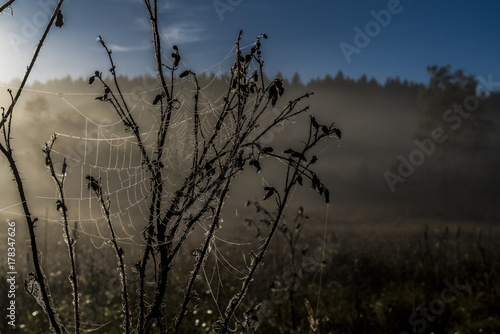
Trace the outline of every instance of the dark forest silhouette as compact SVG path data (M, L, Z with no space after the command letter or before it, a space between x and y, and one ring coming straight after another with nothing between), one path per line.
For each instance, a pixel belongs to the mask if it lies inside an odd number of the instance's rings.
M291 79L283 78L283 84L287 87L284 100L306 90L315 92L310 105L324 117L339 115L339 125L346 125L345 139L341 145L326 151L326 159L331 162L326 181L335 190L332 195L337 201L371 205L378 201L401 204L407 212L409 207L412 215L428 215L481 217L488 218L496 215L492 211L499 199L498 189L499 179L493 171L498 167L497 153L500 143L497 128L499 122L500 96L499 92L491 92L488 98L481 100L480 110L471 117L463 120L465 125L456 134L463 132L458 138L437 146L435 152L403 182L396 183L396 191L392 194L383 175L385 171L396 172L399 163L398 156L407 157L416 147L414 143L416 138L422 140L430 136L430 131L439 124L438 120L446 110L475 92L476 80L460 71L452 72L448 67L434 68L435 73L439 69L458 85L464 84L469 86L461 90L451 87L449 92L439 92L439 101L431 96L436 93L430 85L437 79L430 66L430 84L422 84L391 77L383 84L364 75L357 79L348 78L340 71L334 76L327 75L304 84L297 73ZM44 117L51 117L53 129L62 128L57 122L65 122L63 128L72 129L72 113L65 104L49 105L47 99L55 98L42 94L32 94L26 101L26 108L37 112L26 118L27 125L38 122ZM69 76L65 78L50 80L45 83L35 82L30 88L41 91L90 93L94 91L83 78L73 79ZM222 96L228 76L220 76L214 79L213 74L203 73L197 76L201 87L208 85L212 96ZM154 79L144 76L133 78L119 77L125 90L141 92L154 83ZM267 139L284 143L290 138L279 132ZM286 134L296 134L294 124L288 124ZM451 157L457 161L444 163L445 156ZM80 107L84 108L89 101L82 101ZM74 130L77 134L81 130L77 126ZM16 82L11 82L8 86L15 86ZM458 202L460 210L455 209Z

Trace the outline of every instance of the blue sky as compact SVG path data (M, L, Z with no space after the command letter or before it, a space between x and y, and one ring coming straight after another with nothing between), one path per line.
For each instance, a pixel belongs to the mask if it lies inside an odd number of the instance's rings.
M289 78L297 71L304 81L343 71L346 75L356 78L363 74L383 82L389 77L399 77L425 83L428 79L425 69L428 64L451 65L453 69L461 68L467 72L485 77L491 74L495 81L500 81L500 44L496 36L500 30L500 3L496 1L432 1L428 0L344 1L327 1L201 0L181 1L161 1L161 20L165 54L169 55L168 42L178 45L185 65L198 72L203 70L216 71L220 62L229 54L240 28L244 30L243 44L250 44L259 33L266 33L269 37L263 48L267 71L271 76L280 71ZM95 41L100 34L113 50L119 73L132 76L152 72L154 67L150 29L145 8L139 0L68 0L62 8L66 24L63 29L54 29L47 42L32 76L32 80L42 80L69 75L87 77L97 69L105 71L108 66L105 53ZM42 26L48 17L45 9L55 5L56 0L17 0L13 6L13 17L8 10L0 16L0 81L5 82L23 74L42 31ZM356 27L371 40L358 44L357 51L346 58L339 46L343 43L356 47ZM373 13L380 13L383 24L376 22ZM390 23L384 14L390 13Z

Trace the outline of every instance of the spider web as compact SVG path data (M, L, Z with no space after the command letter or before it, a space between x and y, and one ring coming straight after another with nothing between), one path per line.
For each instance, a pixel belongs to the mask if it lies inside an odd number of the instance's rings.
M74 181L77 186L67 190L66 203L70 209L69 226L77 226L78 233L89 237L94 247L98 249L104 246L110 238L106 218L94 194L87 189L85 176L90 175L101 180L104 192L111 202L111 220L120 244L143 248L146 244L143 233L149 217L149 201L153 191L149 171L144 165L138 150L136 136L124 131L121 119L103 121L93 115L89 115L86 108L79 106L78 101L83 98L92 101L103 93L73 92L63 93L25 88L25 91L38 95L56 97L72 112L83 128L83 136L62 129L56 133L58 141L53 148L53 160L61 162L66 158L69 167L67 184ZM195 90L194 80L189 75L184 81L178 80L175 98L179 104L172 114L165 147L163 181L166 186L162 200L163 207L172 197L176 187L182 182L191 166L195 143L192 134L193 111L192 107ZM224 80L226 87L230 84L227 77L223 75L226 68L230 68L233 62L235 51L234 46L222 61L196 74L211 73L208 82L203 82L199 94L199 111L202 133L210 133L222 109L221 107L226 91L216 93L215 80ZM160 122L160 113L157 106L153 106L151 96L159 94L160 88L123 93L138 124L145 149L149 156L153 158L156 148L155 141L157 126ZM222 242L237 246L260 245L260 241L240 242L228 240L215 236L210 254L216 259L210 273L208 268L203 268L202 273L218 312L222 317L224 309L218 302L220 294L226 294L220 270L228 271L235 277L240 278L245 274L219 250L217 243ZM46 207L53 207L59 196L55 187L52 196L40 195L36 198L43 201ZM224 126L219 137L220 144L231 140L232 134L231 127ZM21 215L12 209L22 204L18 204L0 209L4 213ZM49 224L63 224L62 220L39 217ZM78 154L68 154L62 147L79 148ZM209 227L203 222L199 225L204 231L208 231ZM271 184L262 175L262 186ZM321 289L318 293L318 309ZM164 62L172 61L165 56Z
M106 219L94 195L87 189L85 176L90 175L102 181L104 191L111 201L111 219L117 232L119 242L143 246L142 233L148 221L148 200L152 192L149 170L144 166L138 150L135 136L122 131L123 126L121 120L108 124L99 123L90 117L72 101L72 96L81 96L81 93L57 93L57 96L81 118L84 125L84 136L78 136L62 132L55 133L60 141L71 147L83 147L83 153L79 156L67 156L54 144L54 160L62 161L65 157L72 166L71 172L79 176L79 193L65 197L69 207L77 207L73 220L78 221L81 228L79 232L90 236L96 244L108 240ZM171 198L177 185L183 181L190 166L194 149L194 140L192 136L192 125L193 112L191 106L194 93L194 81L187 79L174 97L178 102L177 109L173 111L165 146L163 180L167 190L162 198L164 202ZM123 94L130 103L130 111L136 119L138 124L147 124L139 128L145 149L149 156L153 158L156 147L155 142L157 126L160 122L159 110L151 103L150 94L159 94L160 88L154 90ZM217 72L206 86L201 87L199 105L202 132L208 133L215 124L216 118L221 110L217 107L225 93L215 97L209 92L216 77L222 74L221 68L231 59L234 47L225 59L218 64ZM223 128L220 143L231 140L229 129ZM54 196L38 197L52 203L59 198L56 192ZM89 99L103 94L99 93L93 94L87 93ZM39 94L53 94L55 93L38 91Z

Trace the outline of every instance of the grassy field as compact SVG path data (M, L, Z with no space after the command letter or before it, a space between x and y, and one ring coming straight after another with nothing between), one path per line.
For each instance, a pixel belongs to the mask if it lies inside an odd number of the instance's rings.
M278 234L274 245L251 288L240 310L239 319L258 326L257 333L291 333L309 333L312 324L322 333L500 333L500 259L498 226L485 223L420 220L410 220L403 223L364 223L360 221L330 223L324 249L322 225L310 222L296 245L295 266L291 264L290 250L283 236ZM120 288L112 251L81 247L80 280L84 328L101 333L120 333ZM192 306L184 322L186 333L207 332L231 296L239 287L244 270L241 261L253 246L242 244L236 246L218 242L196 287L201 303ZM36 301L23 291L23 282L18 281L16 301L18 333L46 333L47 326L46 319ZM51 262L48 273L54 298L59 305L60 315L69 324L72 314L66 255L62 247L59 260ZM175 316L185 288L185 276L192 267L192 255L183 254L187 261L175 268L165 307L168 315ZM239 240L241 234L220 236L224 240ZM6 278L0 279L0 291L7 291ZM134 248L126 252L128 260L135 258ZM1 332L8 332L5 319L0 325ZM26 270L18 270L18 280L26 276ZM248 236L255 232L248 227L241 227ZM6 309L5 298L0 301L2 309ZM136 284L130 279L133 291ZM320 261L324 253L323 267Z

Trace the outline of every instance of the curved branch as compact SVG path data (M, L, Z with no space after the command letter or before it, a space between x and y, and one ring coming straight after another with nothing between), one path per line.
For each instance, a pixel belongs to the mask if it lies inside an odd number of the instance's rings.
M16 0L10 0L8 1L3 5L0 7L0 14L7 8L11 6Z
M17 92L10 106L9 107L7 112L0 122L0 129L5 125L6 120L10 115L12 113L15 106L20 97L23 90L29 77L40 52L47 36L64 1L65 0L59 0L59 1L51 17L50 21L49 21L36 49L29 65Z

